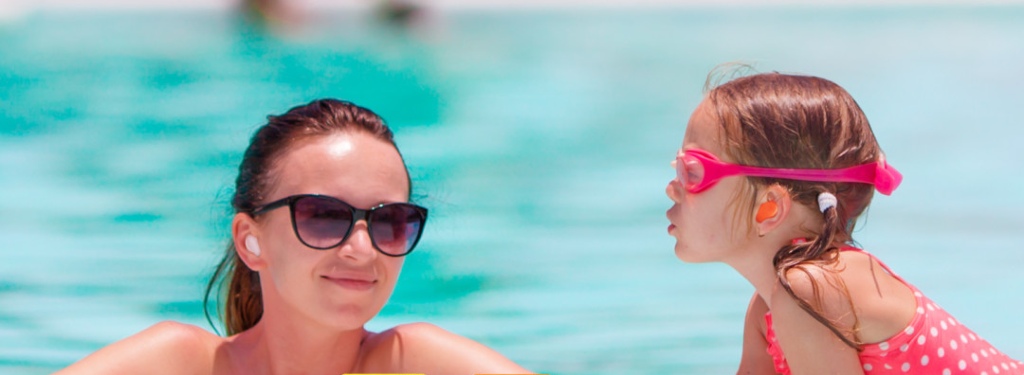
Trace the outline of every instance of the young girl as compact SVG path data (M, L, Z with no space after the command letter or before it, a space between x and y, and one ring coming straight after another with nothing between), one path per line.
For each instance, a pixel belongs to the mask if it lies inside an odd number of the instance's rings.
M847 92L834 83L821 78L770 73L738 78L710 90L690 117L681 149L674 161L678 176L665 189L674 204L668 211L669 233L676 238L675 254L685 262L721 261L733 267L756 288L746 316L743 353L738 374L905 374L1024 374L1024 363L1009 358L960 323L867 252L851 246L854 222L870 203L874 190L889 196L903 177L885 160L864 114Z
M59 374L287 374L410 373L434 375L492 373L520 374L529 372L509 360L478 343L425 323L404 324L382 332L368 332L363 325L378 313L392 293L406 256L415 248L427 218L427 209L408 202L412 187L404 161L382 119L369 110L347 102L325 99L297 107L280 116L273 116L255 133L241 163L232 204L235 210L229 245L209 287L225 282L223 314L228 337L220 337L194 326L171 322L160 323L86 357Z

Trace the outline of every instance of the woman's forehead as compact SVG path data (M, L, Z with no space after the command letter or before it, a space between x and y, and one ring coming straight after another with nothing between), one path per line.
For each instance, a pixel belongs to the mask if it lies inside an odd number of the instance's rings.
M404 164L393 146L368 134L357 133L342 133L303 140L283 153L271 171L272 196L306 193L324 194L357 201L367 200L369 204L406 200L408 188Z

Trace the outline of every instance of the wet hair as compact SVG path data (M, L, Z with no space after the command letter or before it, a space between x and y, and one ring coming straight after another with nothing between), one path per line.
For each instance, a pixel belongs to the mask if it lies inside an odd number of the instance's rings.
M241 162L231 203L234 212L251 214L255 208L264 203L273 186L273 168L293 147L304 140L340 133L363 132L394 146L397 151L391 130L379 116L370 110L348 102L331 99L320 99L291 109L279 116L268 116L268 122L257 130L252 137ZM224 256L217 266L207 285L203 301L204 311L208 322L212 325L208 304L215 288L219 291L220 317L223 321L228 336L242 332L254 326L261 318L263 311L262 297L258 273L248 268L236 252L233 240L229 240ZM409 193L413 187L406 168Z
M837 169L877 161L882 155L865 114L847 91L831 81L817 77L771 73L762 73L734 79L707 91L707 99L720 122L727 155L740 164L772 168ZM858 322L854 313L854 324L848 332L841 332L837 323L825 317L822 311L821 287L807 268L816 266L826 270L837 262L840 248L853 244L852 233L857 219L871 202L874 189L870 184L854 183L811 182L769 178L747 177L748 184L743 188L750 193L750 213L758 190L776 184L788 190L794 201L818 209L817 197L822 193L832 193L839 203L823 213L823 228L808 228L818 236L803 242L786 245L777 251L773 260L779 282L804 310L831 330L849 346L860 349L856 333ZM794 293L787 277L789 270L801 270L810 280L814 297L812 301L803 300ZM838 289L852 306L850 295L841 279L832 271L823 274L831 287Z

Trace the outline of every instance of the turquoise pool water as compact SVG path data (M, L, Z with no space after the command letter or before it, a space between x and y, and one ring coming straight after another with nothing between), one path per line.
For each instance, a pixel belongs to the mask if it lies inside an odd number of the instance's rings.
M426 320L489 345L529 368L556 374L730 373L738 363L743 312L753 288L726 266L682 264L674 256L666 228L664 186L673 173L668 164L682 138L686 117L699 100L706 73L720 62L755 62L760 69L823 75L847 87L865 109L890 160L907 178L893 197L878 197L856 239L964 322L1013 357L1023 359L1024 261L1024 153L1020 145L1024 132L1024 8L881 8L781 8L618 11L487 12L442 14L421 29L405 30L345 16L286 33L272 33L227 15L203 13L40 14L0 25L0 329L0 374L48 373L160 320L173 319L209 328L201 314L202 289L226 237L229 188L246 139L265 116L322 95L349 99L376 110L391 122L413 173L420 202L431 209L431 222L419 249L409 258L394 298L370 327Z

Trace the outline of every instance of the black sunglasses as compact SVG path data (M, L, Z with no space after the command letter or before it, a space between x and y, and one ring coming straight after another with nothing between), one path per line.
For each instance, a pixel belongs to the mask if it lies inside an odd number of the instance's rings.
M387 203L365 210L356 208L345 202L336 198L323 195L304 194L286 197L256 208L252 212L252 217L286 205L290 208L293 229L300 241L310 248L324 250L336 247L344 242L350 235L355 222L359 220L366 220L368 230L371 241L376 250L385 255L396 257L403 256L411 252L419 241L427 218L427 209L410 203Z

